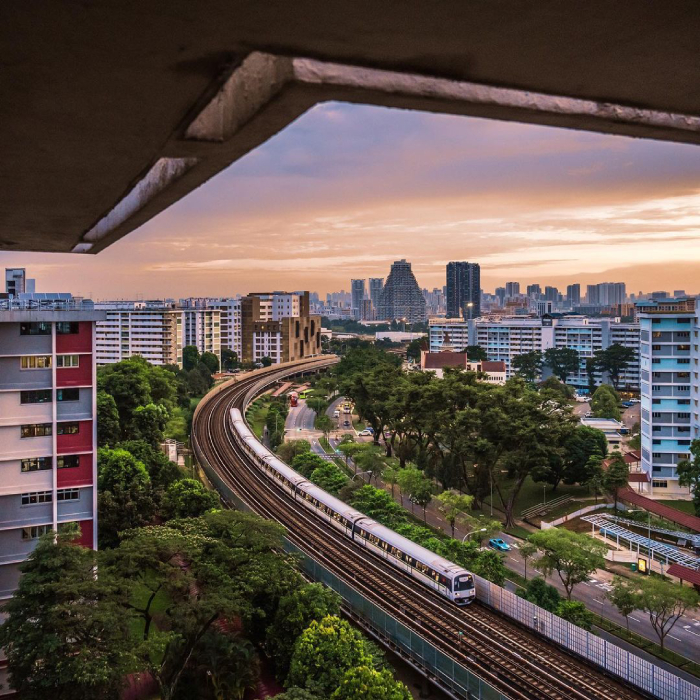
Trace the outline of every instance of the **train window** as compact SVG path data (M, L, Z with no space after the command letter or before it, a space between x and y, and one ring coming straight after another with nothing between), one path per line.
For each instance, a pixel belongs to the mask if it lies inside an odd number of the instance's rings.
M454 591L469 590L474 588L473 576L469 575L465 575L454 578Z

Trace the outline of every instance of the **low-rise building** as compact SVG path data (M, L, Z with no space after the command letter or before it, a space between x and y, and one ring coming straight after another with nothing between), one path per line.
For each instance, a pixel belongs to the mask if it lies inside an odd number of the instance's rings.
M623 423L614 419L598 418L591 417L585 418L581 418L581 425L599 430L604 433L608 444L609 451L621 451L623 440L623 435L627 430Z
M469 361L467 353L447 351L433 353L423 350L421 354L421 361L420 366L421 370L433 372L438 378L443 378L445 368L456 368L479 373L482 377L482 381L492 384L506 384L506 368L504 362L478 361Z

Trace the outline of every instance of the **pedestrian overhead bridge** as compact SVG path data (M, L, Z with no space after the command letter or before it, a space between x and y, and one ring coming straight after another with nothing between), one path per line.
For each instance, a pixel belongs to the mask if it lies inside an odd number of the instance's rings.
M215 0L203 4L180 0L154 4L137 0L77 2L69 0L0 3L0 93L0 182L0 250L95 253L137 228L261 144L319 102L332 100L524 122L694 144L700 143L700 54L697 50L700 5L694 0L647 4L632 0L591 0L585 3L508 0L477 2L473 0L352 0L249 3Z

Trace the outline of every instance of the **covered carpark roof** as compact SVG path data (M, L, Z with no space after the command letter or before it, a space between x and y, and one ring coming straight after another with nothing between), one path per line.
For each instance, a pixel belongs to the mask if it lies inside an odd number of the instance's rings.
M579 3L550 0L383 0L315 0L252 2L228 1L145 3L141 0L105 1L29 0L0 4L0 250L97 252L152 218L280 130L319 101L337 100L496 118L691 143L700 143L700 54L697 50L700 4L692 0L657 3L599 0Z

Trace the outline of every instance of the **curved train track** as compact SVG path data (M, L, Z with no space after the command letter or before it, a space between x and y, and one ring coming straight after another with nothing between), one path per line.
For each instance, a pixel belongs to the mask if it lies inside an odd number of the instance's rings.
M468 668L507 697L520 700L557 699L595 700L613 698L623 700L646 696L547 641L540 638L477 602L467 608L458 608L390 565L380 558L349 540L307 511L303 510L284 492L276 488L237 445L227 424L230 408L238 407L244 414L246 401L266 385L288 375L329 365L333 360L322 359L283 369L271 368L242 379L205 399L196 413L192 433L194 450L200 461L205 460L224 482L258 514L286 526L288 539L368 598L376 605L414 630L447 655Z

